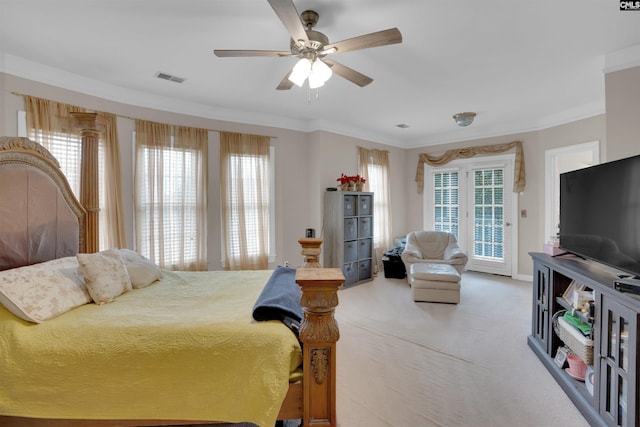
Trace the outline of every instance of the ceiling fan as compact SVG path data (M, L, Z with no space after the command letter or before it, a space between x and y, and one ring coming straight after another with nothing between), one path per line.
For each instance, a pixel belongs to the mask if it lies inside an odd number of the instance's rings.
M291 89L294 84L302 86L305 80L309 79L309 87L313 89L323 85L333 72L353 83L361 87L368 85L373 79L363 74L337 62L326 58L328 55L393 44L402 43L402 36L398 28L393 28L355 37L334 43L330 43L326 35L312 29L317 23L319 16L317 12L312 10L307 10L299 14L294 5L292 0L267 0L278 16L291 36L289 51L258 50L214 50L214 54L219 57L289 57L293 56L300 58L294 67L290 70L277 87L278 91Z

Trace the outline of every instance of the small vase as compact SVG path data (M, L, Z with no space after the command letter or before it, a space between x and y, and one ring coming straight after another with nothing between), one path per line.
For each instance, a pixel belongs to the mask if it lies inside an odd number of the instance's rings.
M363 190L363 183L361 182L357 182L355 185L355 191L362 192Z
M342 191L349 191L350 187L350 185L348 184L342 184L340 187Z
M356 188L356 184L354 183L349 186L349 191L357 191Z

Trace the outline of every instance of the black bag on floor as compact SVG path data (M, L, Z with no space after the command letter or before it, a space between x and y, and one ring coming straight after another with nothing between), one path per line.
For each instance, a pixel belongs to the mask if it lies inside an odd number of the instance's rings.
M404 247L400 246L395 248L385 251L382 260L383 262L385 278L399 278L401 279L406 277L406 269L401 257Z

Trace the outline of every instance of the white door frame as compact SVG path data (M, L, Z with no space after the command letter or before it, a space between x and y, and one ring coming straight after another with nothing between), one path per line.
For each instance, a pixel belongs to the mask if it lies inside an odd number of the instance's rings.
M436 170L443 172L459 169L463 167L466 170L470 164L481 164L489 167L498 163L507 163L506 168L510 168L509 175L513 178L513 166L515 163L515 154L505 154L493 156L482 156L466 159L457 159L441 167L434 167L425 163L424 168L425 185L431 180L432 172ZM518 276L518 195L512 192L512 180L505 179L505 189L511 197L511 207L509 212L505 212L505 222L509 222L511 230L511 240L507 242L510 246L510 277L514 278ZM428 194L423 193L423 229L431 229L433 225L433 191L429 191ZM470 245L467 236L459 236L460 244L470 248ZM468 223L469 218L467 212L460 212L459 220ZM459 187L467 186L467 182L466 178L459 177ZM468 205L468 200L463 201ZM468 224L464 227L468 230Z
M567 146L554 149L545 150L545 230L544 241L545 243L553 239L558 230L559 216L559 178L561 173L594 165L600 163L599 140Z

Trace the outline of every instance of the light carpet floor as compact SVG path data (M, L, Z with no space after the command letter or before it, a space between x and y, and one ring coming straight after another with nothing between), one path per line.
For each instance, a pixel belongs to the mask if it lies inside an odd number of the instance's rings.
M341 337L338 343L337 390L337 414L339 427L521 426L545 426L580 427L589 425L527 345L527 338L531 330L532 284L497 276L464 271L460 304L415 303L412 299L410 287L404 279L385 279L381 274L371 282L344 289L339 292L340 304L336 311Z

